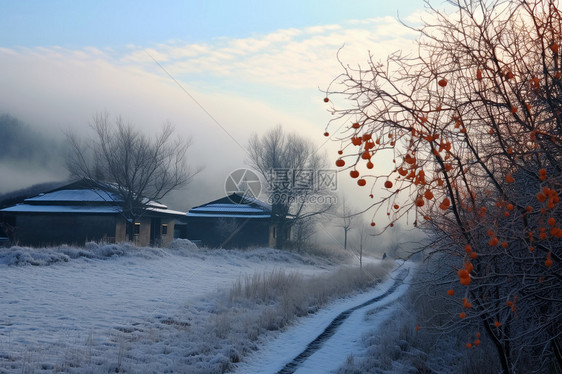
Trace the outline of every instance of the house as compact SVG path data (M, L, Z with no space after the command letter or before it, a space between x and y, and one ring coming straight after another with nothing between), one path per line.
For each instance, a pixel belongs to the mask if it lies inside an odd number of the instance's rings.
M213 248L242 248L256 246L275 246L276 228L272 223L272 210L271 206L259 200L234 193L227 196L193 208L187 214L186 237L200 245Z
M86 180L80 180L24 200L23 202L0 210L0 221L5 232L7 232L11 242L21 245L38 246L45 246L63 244L82 245L89 241L105 241L111 243L129 241L128 227L133 229L133 242L138 246L163 245L173 240L176 220L184 218L186 213L168 209L166 205L150 200L144 205L142 217L128 226L122 206L123 201L117 193L115 187L110 184Z

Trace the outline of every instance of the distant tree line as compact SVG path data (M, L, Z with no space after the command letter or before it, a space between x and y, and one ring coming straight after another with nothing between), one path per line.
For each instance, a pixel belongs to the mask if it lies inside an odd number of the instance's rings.
M0 158L1 162L20 161L30 162L41 166L45 166L55 161L62 162L62 154L60 145L55 139L47 137L15 117L9 114L0 114Z

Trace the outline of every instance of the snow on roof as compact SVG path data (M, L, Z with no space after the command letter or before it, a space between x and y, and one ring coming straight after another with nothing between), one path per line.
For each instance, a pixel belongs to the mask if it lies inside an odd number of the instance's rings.
M265 210L271 211L272 210L272 206L269 204L257 199L253 199L251 200L247 200L249 201L253 204L257 205L261 207Z
M107 206L67 205L41 205L20 204L0 210L1 212L22 213L68 213L113 214L122 212L122 208L118 206ZM170 215L185 216L186 212L150 207L146 209L151 212Z
M190 211L214 211L229 212L252 213L257 213L264 212L264 209L257 208L249 205L237 204L214 204L210 205L207 205L195 208Z
M73 189L71 190L61 190L50 192L26 199L25 202L38 203L47 202L51 203L52 202L119 202L123 200L115 194L99 189Z
M165 208L165 209L158 208L152 207L148 207L147 210L150 211L157 213L173 215L182 216L182 217L186 215L186 212L178 211Z
M24 213L84 213L107 214L112 214L119 213L122 211L120 207L116 206L96 206L74 205L73 206L67 205L41 205L20 204L0 210L1 212Z
M251 205L245 204L211 203L209 204L193 208L187 213L187 216L192 217L220 217L243 218L270 218L271 216L270 210L265 207Z
M234 214L230 214L226 215L226 214L211 213L207 214L203 213L194 213L189 212L186 214L188 217L192 217L215 218L233 218L256 219L266 219L271 218L271 214L254 215Z

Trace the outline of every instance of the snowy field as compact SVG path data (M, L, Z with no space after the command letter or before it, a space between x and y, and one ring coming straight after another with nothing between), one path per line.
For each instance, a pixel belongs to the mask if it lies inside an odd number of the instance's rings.
M217 295L226 293L238 279L285 270L309 277L330 272L339 267L325 260L272 249L260 249L244 251L228 250L201 250L183 241L167 249L135 248L124 245L88 245L86 249L66 247L38 250L22 248L0 249L0 373L46 373L59 372L78 373L125 372L142 373L185 372L186 363L208 350L209 356L201 355L200 362L192 372L215 372L221 357L232 355L233 346L248 347L246 343L237 345L232 342L218 342L196 334L198 321L210 320L217 307ZM318 312L301 319L308 327L302 328L302 321L281 333L270 334L267 339L255 342L247 348L257 352L245 356L237 366L238 373L277 372L281 363L301 348L305 348L312 337L343 310L381 293L390 286L391 280L370 291L332 304ZM229 329L216 319L213 323L215 336L220 336L222 329ZM201 341L184 341L187 330ZM365 313L384 305L374 305L358 313ZM302 372L326 372L325 364L316 371L306 370ZM353 318L365 318L354 312ZM354 341L361 339L355 331ZM401 293L395 292L388 302ZM340 350L340 356L349 355ZM356 330L353 326L347 332Z

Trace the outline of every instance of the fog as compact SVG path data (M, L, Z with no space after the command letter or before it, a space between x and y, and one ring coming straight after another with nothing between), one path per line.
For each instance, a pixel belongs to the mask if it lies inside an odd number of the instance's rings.
M94 136L88 124L96 113L107 113L111 116L120 116L147 134L157 133L164 122L173 123L179 136L193 139L187 160L193 169L204 168L185 189L170 193L163 201L172 209L185 211L193 207L225 196L224 182L231 171L247 166L245 146L252 133L262 134L279 123L287 133L295 133L312 141L319 152L326 155L329 167L333 167L340 144L336 141L328 141L322 135L331 115L323 99L323 91L341 70L336 55L341 46L340 58L350 63L367 61L370 47L376 46L376 53L382 57L399 47L403 48L411 43L411 33L389 17L359 22L298 30L279 30L271 34L239 39L223 38L213 42L193 45L177 42L145 48L125 45L120 50L88 47L69 49L60 47L0 48L0 114L7 113L23 123L31 135L11 141L11 156L2 156L0 164L0 194L44 182L64 180L68 177L62 157L66 131L71 130L86 138ZM368 189L359 189L345 170L338 178L337 194L345 194L351 204L361 211L373 202ZM320 234L332 242L330 228ZM377 167L389 160L378 159ZM365 218L368 223L372 218L368 212Z
M183 82L181 89L170 77L145 72L129 67L123 68L107 61L82 61L79 57L49 53L41 55L26 51L11 55L8 59L0 59L0 68L13 74L0 74L0 85L11 87L9 94L4 90L0 94L0 113L8 113L27 125L38 137L48 142L64 143L64 132L70 129L86 137L93 135L88 125L95 113L105 112L112 116L122 116L124 120L133 124L147 134L158 132L164 122L169 121L175 126L178 135L192 139L192 145L188 153L190 166L204 168L185 191L176 192L170 196L175 209L187 209L224 195L224 181L231 171L245 166L245 146L250 135L255 132L259 133L280 123L288 131L298 131L301 135L323 140L321 136L323 123L313 124L262 102L230 94L201 93ZM64 164L35 165L33 157L22 160L1 160L2 179L0 193L26 187L30 184L65 178ZM24 138L20 138L14 148L29 148ZM322 110L319 98L316 110Z

